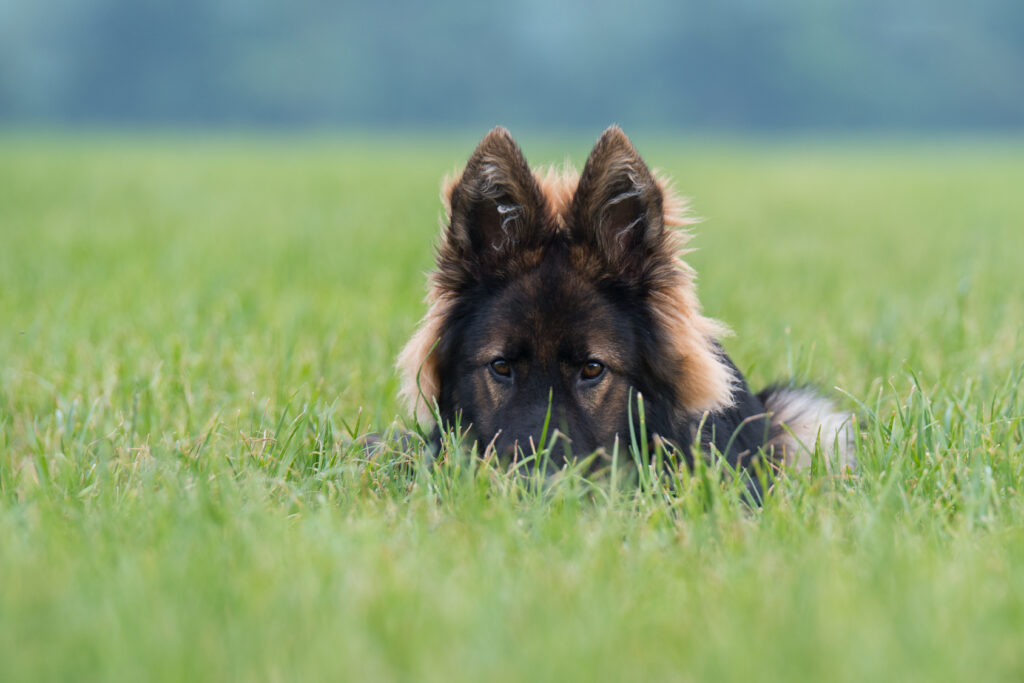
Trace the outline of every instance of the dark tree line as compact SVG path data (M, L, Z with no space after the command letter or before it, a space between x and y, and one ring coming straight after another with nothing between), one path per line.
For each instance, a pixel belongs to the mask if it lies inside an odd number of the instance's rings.
M514 125L602 125L613 120L629 125L766 130L802 128L1020 128L1024 123L1024 3L1019 0L839 0L726 0L707 2L668 0L547 2L522 0L494 3L435 1L358 2L239 0L0 0L0 120L17 123L243 125L488 125L498 121Z

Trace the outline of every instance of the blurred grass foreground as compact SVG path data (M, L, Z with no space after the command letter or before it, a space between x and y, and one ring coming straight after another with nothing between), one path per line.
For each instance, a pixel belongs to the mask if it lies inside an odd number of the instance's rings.
M351 435L400 418L392 360L423 311L424 278L437 232L439 178L469 154L471 141L321 139L200 141L55 137L0 140L0 680L849 680L1020 680L1024 673L1024 448L1024 281L1020 269L1024 246L1024 142L1009 140L961 144L693 144L636 136L641 153L673 177L701 217L693 255L706 311L737 331L727 349L756 387L780 377L817 382L861 419L860 469L850 477L787 472L760 509L751 509L713 475L619 487L568 471L550 483L525 480L455 451L436 468L398 445L372 459L352 445ZM532 142L522 138L533 163L583 159L589 140Z

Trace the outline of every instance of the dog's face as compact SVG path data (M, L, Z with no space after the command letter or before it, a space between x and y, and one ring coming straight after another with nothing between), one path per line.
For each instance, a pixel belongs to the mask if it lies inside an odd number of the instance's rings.
M672 432L670 422L680 415L716 408L729 402L733 377L714 345L718 326L700 314L689 269L679 258L682 234L665 226L684 224L674 212L665 190L621 131L612 127L600 138L578 179L574 174L535 176L506 130L496 128L480 144L461 175L447 187L448 213L429 297L432 306L398 362L405 375L404 394L421 408L436 402L443 423L468 427L483 449L491 445L501 453L530 452L538 445L545 423L562 435L552 450L555 462L569 453L582 456L629 438L631 392L643 393L649 434Z
M464 424L472 424L478 439L503 454L518 449L530 453L538 444L545 422L560 435L551 452L555 463L570 453L586 455L628 434L629 389L637 383L637 342L631 313L574 271L561 249L551 248L540 265L493 292L477 292L481 300L467 316L465 327L458 331L442 395L443 413L461 412Z

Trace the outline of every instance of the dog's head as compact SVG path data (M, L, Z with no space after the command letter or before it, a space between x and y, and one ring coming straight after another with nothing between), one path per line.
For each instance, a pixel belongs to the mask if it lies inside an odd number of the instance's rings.
M648 434L667 433L676 420L729 405L735 379L716 346L722 327L700 314L692 270L680 259L686 234L674 228L684 225L680 204L648 167L623 132L612 126L600 137L578 178L573 171L534 173L506 129L495 128L481 141L460 176L445 185L446 219L428 294L429 311L399 359L404 396L424 419L436 403L442 421L453 425L458 415L483 447L493 444L500 453L537 446L546 421L564 436L552 451L557 459L568 452L583 456L627 437L631 391L644 394Z

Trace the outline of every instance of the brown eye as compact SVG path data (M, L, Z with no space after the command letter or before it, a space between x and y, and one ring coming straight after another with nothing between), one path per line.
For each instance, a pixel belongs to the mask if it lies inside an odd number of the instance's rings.
M512 374L512 369L510 364L507 360L500 358L490 362L490 367L493 372L503 378L510 378Z
M605 366L601 363L597 361L591 360L584 365L581 371L581 377L585 380L594 380L601 376L605 370Z

